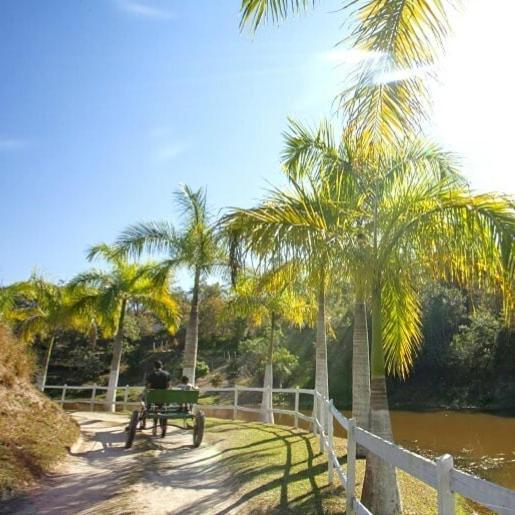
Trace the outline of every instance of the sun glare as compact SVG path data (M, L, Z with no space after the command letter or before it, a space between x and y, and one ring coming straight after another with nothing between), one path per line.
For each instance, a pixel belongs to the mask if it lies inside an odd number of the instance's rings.
M471 181L474 188L479 190L515 192L513 148L513 121L515 117L515 98L513 92L513 54L515 47L513 36L513 20L515 13L515 3L511 0L494 0L488 1L472 0L464 5L463 11L454 24L454 36L450 40L440 76L441 84L435 93L435 111L433 119L437 136L448 146L463 155L464 171Z

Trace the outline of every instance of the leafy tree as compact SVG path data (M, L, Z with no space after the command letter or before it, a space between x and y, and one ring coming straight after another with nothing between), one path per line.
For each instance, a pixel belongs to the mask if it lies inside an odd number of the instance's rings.
M170 277L170 270L157 264L141 264L130 263L122 258L113 247L103 244L91 248L88 255L89 259L100 257L104 259L110 267L108 271L94 269L77 275L70 283L70 287L76 298L73 308L77 313L93 310L104 329L104 336L113 338L113 350L106 402L110 409L114 411L114 404L120 369L124 329L128 311L141 306L150 311L161 321L168 331L174 332L178 325L178 303L169 291Z
M199 305L201 280L209 275L216 268L224 263L224 255L222 247L218 242L213 221L207 207L206 193L201 189L194 191L185 184L175 196L175 200L182 211L183 225L178 231L170 223L164 222L139 223L126 229L117 240L116 249L122 255L129 254L139 258L144 251L154 254L166 253L168 257L159 264L164 272L180 267L184 267L193 273L193 286L183 361L183 372L194 384L198 345Z
M240 347L240 355L239 360L241 369L245 369L254 375L264 375L269 358L268 354L269 338L265 336L259 336L254 338L250 338L242 341ZM273 353L274 375L277 381L280 383L288 378L299 363L297 356L291 352L279 342L274 347ZM281 339L280 331L276 331L276 341Z

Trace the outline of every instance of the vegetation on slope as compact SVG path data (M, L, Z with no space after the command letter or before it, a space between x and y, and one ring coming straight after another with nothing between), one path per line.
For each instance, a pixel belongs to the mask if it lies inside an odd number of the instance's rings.
M30 353L24 344L14 338L6 326L0 325L0 497L5 498L23 489L35 479L48 470L65 456L67 450L79 436L78 426L61 408L40 393L31 383L33 364Z

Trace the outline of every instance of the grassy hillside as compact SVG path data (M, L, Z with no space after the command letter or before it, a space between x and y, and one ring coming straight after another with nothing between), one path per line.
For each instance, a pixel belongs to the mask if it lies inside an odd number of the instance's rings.
M66 455L67 449L77 439L79 432L76 423L55 404L42 395L31 383L33 364L29 350L26 346L14 338L7 328L0 324L0 498L4 499L23 489L42 474L48 470Z

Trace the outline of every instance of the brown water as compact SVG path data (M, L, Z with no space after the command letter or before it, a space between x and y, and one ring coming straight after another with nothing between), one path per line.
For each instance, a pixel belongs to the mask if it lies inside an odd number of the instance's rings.
M392 411L391 415L395 441L406 448L432 459L445 453L453 454L456 467L484 478L508 488L515 489L515 417L501 416L475 412L438 411L428 412ZM286 415L275 415L276 424L292 425L293 417ZM251 421L260 419L256 413L238 412L238 419ZM232 410L216 410L213 415L223 418L232 418ZM338 436L345 436L343 429L336 423L335 434ZM301 427L308 428L308 423L298 421ZM349 412L343 412L344 416L349 416Z

